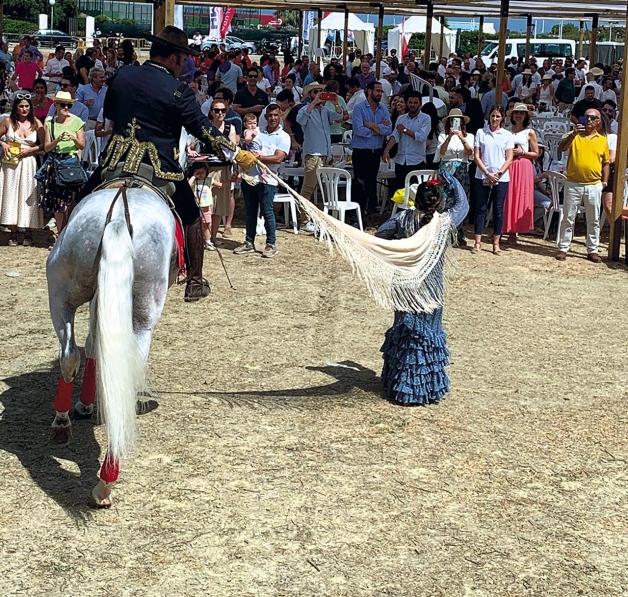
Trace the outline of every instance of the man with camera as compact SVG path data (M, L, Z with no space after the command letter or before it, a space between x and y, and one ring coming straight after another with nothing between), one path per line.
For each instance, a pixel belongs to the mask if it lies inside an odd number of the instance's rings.
M567 179L564 186L563 218L559 229L559 251L555 258L560 261L565 261L572 238L574 224L579 205L584 202L587 230L586 237L587 259L595 264L601 261L598 251L600 232L599 222L602 193L607 186L610 174L610 163L607 137L599 132L602 127L601 112L596 109L588 109L571 132L564 136L558 147L559 152L569 152L565 175Z
M325 86L318 83L312 83L304 88L304 96L309 101L299 111L297 115L297 121L302 127L304 138L302 150L305 171L301 194L306 199L310 199L317 185L317 178L316 171L321 167L326 166L331 154L331 141L330 124L343 119L343 111L338 102L337 94L324 92ZM314 232L313 224L301 222L303 232ZM326 105L326 101L331 101L334 106L334 110L329 109Z

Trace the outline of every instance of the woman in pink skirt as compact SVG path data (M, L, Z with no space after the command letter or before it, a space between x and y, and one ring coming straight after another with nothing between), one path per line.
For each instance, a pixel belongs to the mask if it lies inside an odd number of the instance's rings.
M514 137L514 157L510 170L510 182L505 204L504 225L503 232L509 234L509 244L517 244L517 233L527 233L534 229L534 173L533 162L538 156L538 143L535 131L528 127L530 123L530 114L526 105L518 102L507 114L511 120L511 132Z

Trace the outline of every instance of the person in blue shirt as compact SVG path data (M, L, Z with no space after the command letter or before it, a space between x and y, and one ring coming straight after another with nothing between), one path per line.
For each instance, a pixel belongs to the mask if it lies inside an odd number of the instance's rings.
M381 103L383 92L382 84L373 80L366 87L366 100L356 105L353 114L352 159L354 170L354 183L358 188L355 194L356 200L361 206L363 213L366 209L373 210L377 209L377 180L383 148L384 141L392 132L392 127L389 112Z

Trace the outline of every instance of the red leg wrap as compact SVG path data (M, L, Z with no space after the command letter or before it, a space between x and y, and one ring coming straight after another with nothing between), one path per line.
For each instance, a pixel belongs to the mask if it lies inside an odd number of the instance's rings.
M60 412L65 412L69 411L72 405L72 400L73 382L68 383L60 376L56 395L53 404L55 411Z
M100 471L100 477L104 482L109 483L115 482L117 480L119 473L119 461L113 459L109 451L106 456Z
M94 359L88 358L86 360L85 367L81 389L80 400L86 406L92 405L95 399L96 387L96 363Z

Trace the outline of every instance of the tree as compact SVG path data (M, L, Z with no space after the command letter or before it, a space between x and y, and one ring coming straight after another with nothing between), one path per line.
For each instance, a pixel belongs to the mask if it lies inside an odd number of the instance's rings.
M282 19L282 27L294 28L298 30L299 26L299 11L293 10L291 11L279 10L275 12L276 19Z
M38 22L38 14L50 14L50 8L48 0L6 0L4 4L4 15L11 18L19 19L29 21ZM54 20L57 25L65 22L67 18L76 16L78 12L78 0L57 0L54 7ZM51 24L51 27L55 26Z
M564 23L562 29L562 38L564 39L579 40L580 35L580 31L578 27L572 23ZM551 29L551 34L555 36L560 36L560 25L554 25Z

